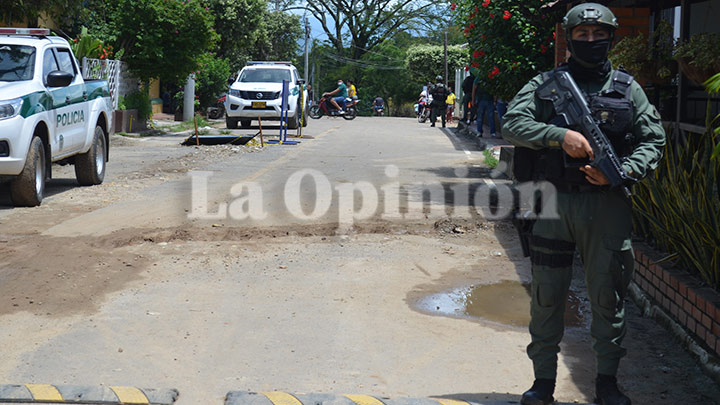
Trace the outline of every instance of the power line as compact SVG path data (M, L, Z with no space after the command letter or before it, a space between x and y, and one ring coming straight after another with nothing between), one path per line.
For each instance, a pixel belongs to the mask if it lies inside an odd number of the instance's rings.
M381 65L364 62L354 59L349 58L333 54L327 53L323 55L335 60L341 62L350 64L361 67L368 68L372 68L380 70L406 70L406 68L404 67L393 66Z

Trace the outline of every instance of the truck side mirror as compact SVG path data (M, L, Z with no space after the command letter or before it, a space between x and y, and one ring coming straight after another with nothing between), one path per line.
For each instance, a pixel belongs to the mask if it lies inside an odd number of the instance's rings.
M46 83L48 87L66 87L70 85L74 79L74 75L70 73L62 71L57 70L49 73L46 79Z
M229 78L227 82L230 87L235 81L235 79L233 78Z
M305 82L304 79L298 79L296 83L298 85L304 85Z

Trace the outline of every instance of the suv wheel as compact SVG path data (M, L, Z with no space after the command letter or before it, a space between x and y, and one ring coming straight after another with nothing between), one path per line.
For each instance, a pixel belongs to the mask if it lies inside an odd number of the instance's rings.
M236 129L237 127L237 123L238 123L237 119L226 117L226 127L229 129Z
M289 116L288 119L287 126L288 124L288 129L296 129L298 128L299 114L299 108L296 108L296 112L293 116Z

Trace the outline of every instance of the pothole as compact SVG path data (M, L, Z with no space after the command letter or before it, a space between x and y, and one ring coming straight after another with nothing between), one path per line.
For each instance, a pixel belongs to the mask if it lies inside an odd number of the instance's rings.
M528 327L530 320L530 285L515 281L506 280L498 283L463 287L449 291L433 294L420 299L416 304L417 309L428 314L468 319L481 319L508 325L520 327ZM564 317L566 327L584 327L586 323L586 317L583 310L583 300L570 291L567 298Z

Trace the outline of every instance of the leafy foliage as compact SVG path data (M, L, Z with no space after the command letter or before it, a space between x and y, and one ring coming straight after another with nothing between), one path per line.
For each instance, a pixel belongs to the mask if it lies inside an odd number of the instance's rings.
M182 83L190 73L197 70L199 56L211 48L217 36L212 28L212 17L208 8L202 6L200 0L116 0L112 9L111 26L116 36L115 49L125 48L125 59L131 72L145 83L154 78L170 83Z
M262 40L263 35L260 31L266 16L266 0L209 0L207 4L215 17L214 28L221 35L217 45L217 56L228 61L233 71L239 70L252 55L256 41Z
M152 115L152 106L147 91L133 91L124 97L120 97L119 104L121 109L138 109L138 116L139 120L144 121Z
M444 76L444 47L433 45L416 45L408 49L405 63L413 79L422 83L431 82L435 82L435 78L438 74ZM448 71L453 72L457 69L467 65L469 59L466 50L459 46L450 46L447 48L448 58Z
M691 36L689 40L678 45L676 51L676 58L686 58L691 61L688 64L696 66L706 66L716 70L720 70L720 33L699 33Z
M659 247L677 255L679 265L683 268L698 273L706 283L716 289L720 289L720 211L720 161L717 157L720 146L719 126L720 116L712 118L710 101L707 103L706 132L702 134L688 134L673 140L666 145L664 157L655 173L636 187L634 204L640 214L635 217L635 231L647 239L654 240ZM720 74L707 83L709 93L720 87Z
M677 64L673 56L675 44L673 33L673 28L666 20L662 20L655 31L648 37L641 33L635 36L629 36L624 38L611 49L609 57L614 66L622 66L635 76L656 83L662 83L670 80L673 75L677 73Z
M38 27L38 19L41 14L45 13L58 23L62 25L70 20L73 15L81 8L81 0L35 0L31 1L25 0L0 0L0 18L4 21L5 27L14 22L26 22L30 27Z
M113 49L111 45L105 45L104 42L89 35L88 31L86 27L82 27L82 31L79 37L75 39L71 42L71 48L77 59L81 61L85 57L99 59L107 59L113 57Z
M550 1L544 0L531 0L520 2L509 0L459 0L450 7L455 11L454 18L455 22L463 27L470 47L471 66L477 69L479 82L491 94L509 100L534 76L543 71L552 69L554 61L553 53L555 24L560 21L561 16L556 12L550 13L543 6Z
M430 21L436 24L444 19L441 11L436 8L436 3L429 1L418 2L413 0L371 0L363 2L352 0L306 0L306 7L320 23L329 41L338 53L356 60L369 51L386 40L391 39L405 31L422 31L426 22ZM349 41L349 52L346 56L344 51Z
M251 53L253 59L260 60L296 60L298 53L298 40L302 37L303 31L300 24L300 16L280 11L269 11L265 13L259 28L258 36Z
M196 95L199 100L200 108L204 109L215 103L219 95L227 90L227 78L230 77L230 67L227 60L219 58L210 53L205 53L199 57L199 69L196 73Z

